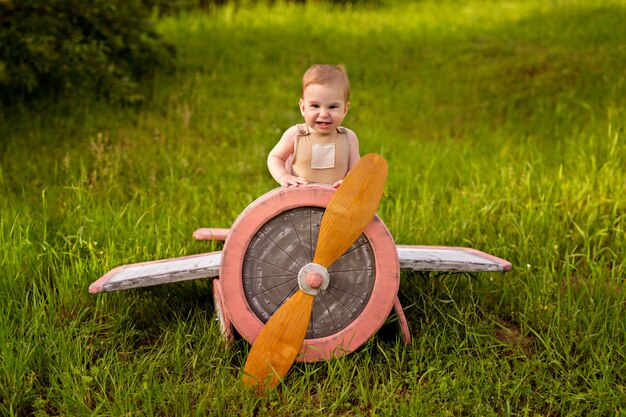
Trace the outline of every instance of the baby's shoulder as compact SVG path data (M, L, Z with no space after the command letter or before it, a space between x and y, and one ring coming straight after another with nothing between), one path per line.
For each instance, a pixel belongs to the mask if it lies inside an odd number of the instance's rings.
M283 139L287 139L288 138L292 140L297 136L300 134L300 130L299 125L293 125L285 130L283 133L282 137Z

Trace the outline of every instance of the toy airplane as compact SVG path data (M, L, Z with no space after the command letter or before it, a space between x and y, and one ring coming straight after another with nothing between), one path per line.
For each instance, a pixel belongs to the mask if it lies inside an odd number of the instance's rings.
M258 198L241 213L230 229L200 227L193 235L195 239L224 241L223 250L214 252L116 267L88 287L91 293L109 292L189 280L211 278L215 308L224 338L231 340L236 332L253 345L245 371L245 383L258 386L269 377L269 386L275 386L290 367L293 360L306 361L322 360L353 352L379 329L393 310L397 316L403 338L409 344L411 334L397 295L401 270L425 271L504 272L512 268L509 262L478 250L460 247L397 245L381 219L375 214L383 189L387 171L386 162L378 155L368 154L354 167L338 189L321 185L275 189Z

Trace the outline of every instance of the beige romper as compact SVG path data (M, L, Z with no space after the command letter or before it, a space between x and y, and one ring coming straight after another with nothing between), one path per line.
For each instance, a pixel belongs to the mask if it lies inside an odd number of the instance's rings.
M291 165L291 175L304 177L310 182L328 184L332 184L344 178L348 171L350 148L348 136L348 130L342 127L337 128L336 134L322 135L310 132L306 124L298 125L298 134L294 141L294 149Z

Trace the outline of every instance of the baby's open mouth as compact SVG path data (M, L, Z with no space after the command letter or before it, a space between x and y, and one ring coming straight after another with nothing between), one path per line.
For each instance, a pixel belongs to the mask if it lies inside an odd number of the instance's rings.
M316 122L317 125L321 127L327 127L332 123L328 122L321 122L320 121Z

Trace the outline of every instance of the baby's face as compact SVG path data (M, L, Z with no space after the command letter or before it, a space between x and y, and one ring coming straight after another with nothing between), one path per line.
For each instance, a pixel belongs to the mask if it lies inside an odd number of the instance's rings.
M348 111L350 105L345 100L342 88L336 85L332 85L313 84L307 86L300 101L300 106L301 112L309 129L317 133L328 134L335 132L336 128L340 126Z

